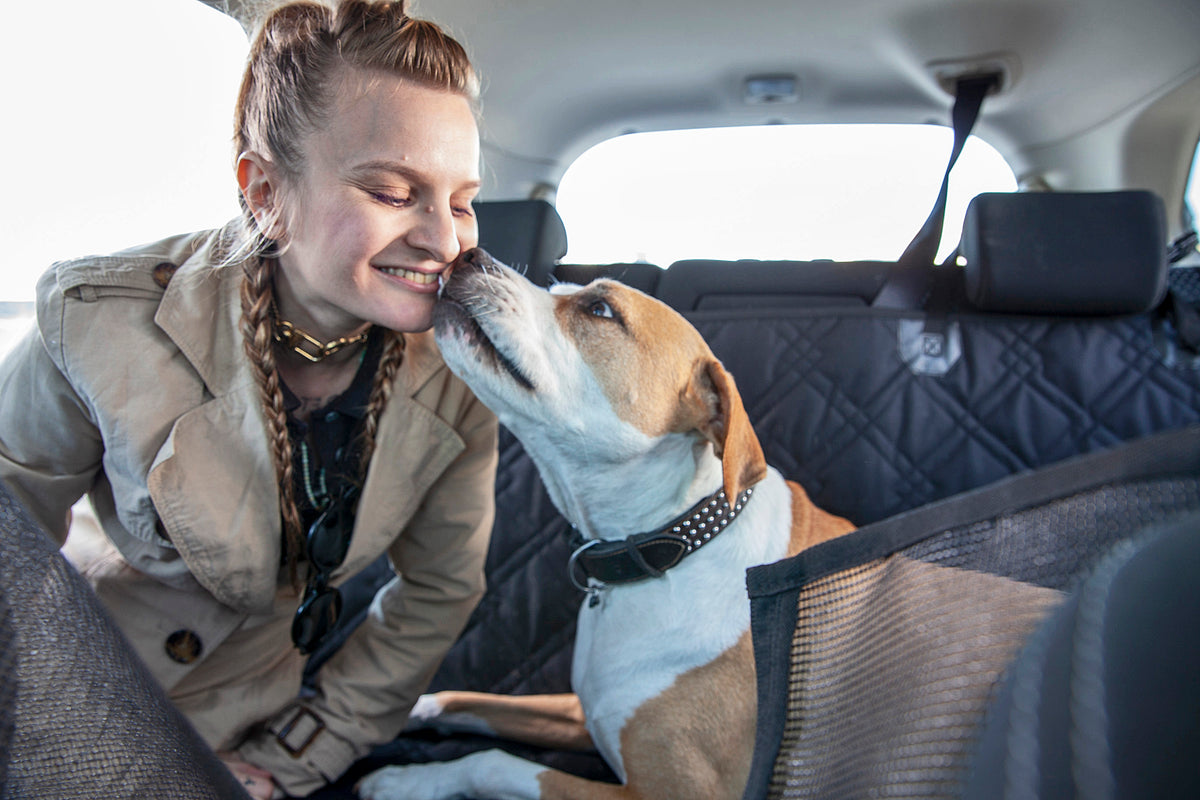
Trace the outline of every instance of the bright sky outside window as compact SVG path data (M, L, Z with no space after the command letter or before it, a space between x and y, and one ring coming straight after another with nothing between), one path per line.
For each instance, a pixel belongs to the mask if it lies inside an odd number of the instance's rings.
M833 260L895 260L918 231L934 202L953 140L950 129L923 125L796 125L643 133L611 139L587 151L569 168L558 189L557 206L569 233L568 263L650 262L665 267L683 258ZM941 257L956 246L967 202L980 191L1015 191L1013 171L995 150L972 136L953 171Z
M231 145L233 106L249 41L235 20L195 0L59 0L53 4L16 3L5 9L7 30L18 33L0 51L0 71L8 75L6 101L10 123L0 131L0 147L6 155L4 190L0 195L0 236L6 247L5 271L0 272L0 302L32 302L37 277L55 260L117 250L178 233L218 226L238 215Z

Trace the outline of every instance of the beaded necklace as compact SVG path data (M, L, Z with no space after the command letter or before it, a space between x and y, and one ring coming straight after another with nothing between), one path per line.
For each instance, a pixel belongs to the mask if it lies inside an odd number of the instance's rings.
M314 491L312 474L310 462L310 451L307 440L302 440L300 444L300 451L302 471L302 478L307 498L314 509L321 510L327 505L330 499L326 477L326 469L322 466L317 471L317 481L319 491Z

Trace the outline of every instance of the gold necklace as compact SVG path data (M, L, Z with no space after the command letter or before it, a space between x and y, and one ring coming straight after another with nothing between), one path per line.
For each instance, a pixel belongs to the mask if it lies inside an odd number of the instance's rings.
M363 342L368 338L370 328L354 336L338 338L326 343L320 341L289 322L275 317L273 339L315 364L349 346Z

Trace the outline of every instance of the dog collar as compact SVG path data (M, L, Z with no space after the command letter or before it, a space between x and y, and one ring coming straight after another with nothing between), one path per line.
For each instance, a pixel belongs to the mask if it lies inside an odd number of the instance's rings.
M606 584L622 584L662 576L666 571L709 542L737 517L753 493L753 488L747 488L730 504L723 489L703 499L687 511L658 530L634 535L622 540L584 539L577 529L571 538L573 550L568 563L569 576L573 584L596 599L593 593Z

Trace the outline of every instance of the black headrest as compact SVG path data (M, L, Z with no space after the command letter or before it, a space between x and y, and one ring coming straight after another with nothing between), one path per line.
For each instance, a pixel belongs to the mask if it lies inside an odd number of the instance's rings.
M1157 306L1166 290L1167 261L1165 213L1161 199L1146 190L1097 193L988 193L974 197L967 209L959 252L966 259L965 276L967 296L973 305L983 310L1018 313L1107 315L1145 312Z
M564 225L554 206L543 200L502 201L476 202L473 206L477 217L479 233L479 245L497 259L514 268L526 272L527 278L543 286L556 261L564 256L567 250L567 237Z
M585 285L598 278L611 278L638 289L646 294L655 295L663 270L660 266L642 262L624 262L594 265L574 264L559 264L555 266L552 279L561 282Z
M741 260L733 261L690 259L674 262L662 275L657 292L659 298L679 311L746 309L828 306L866 306L878 292L886 277L888 265L882 262L774 261Z

